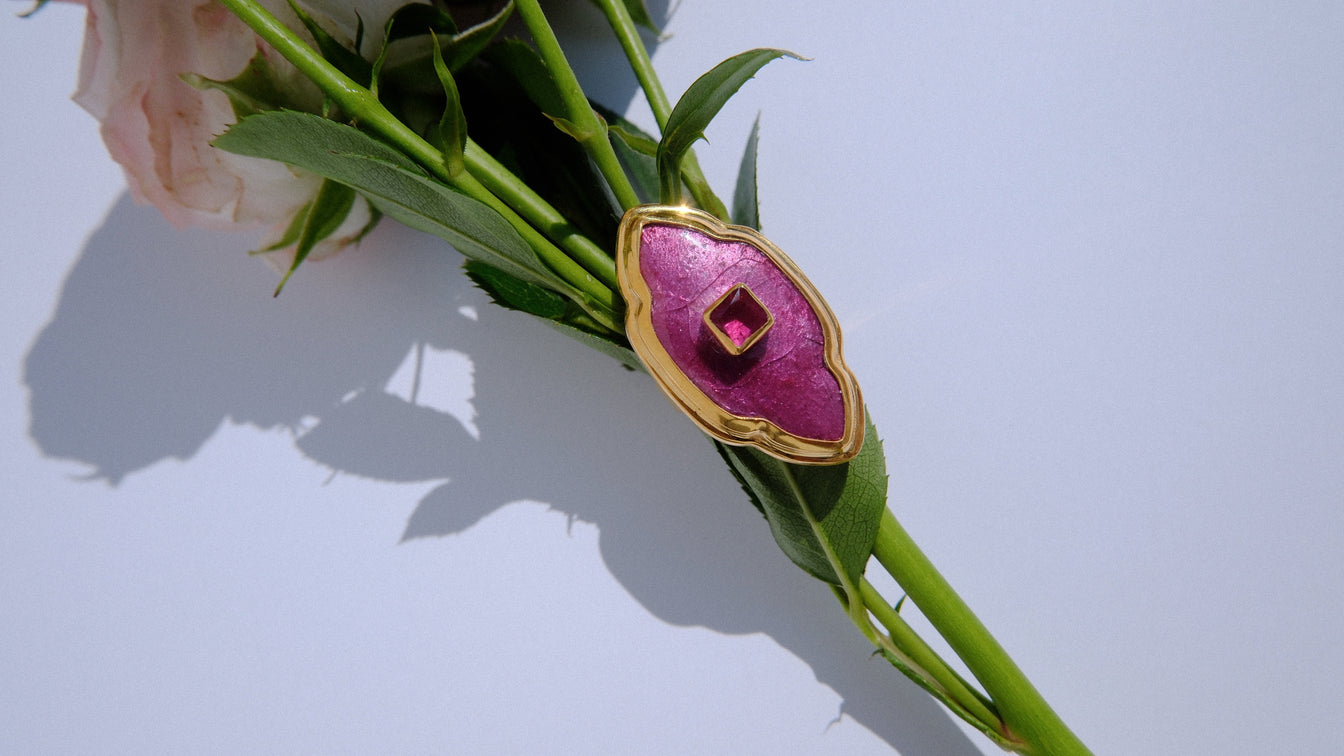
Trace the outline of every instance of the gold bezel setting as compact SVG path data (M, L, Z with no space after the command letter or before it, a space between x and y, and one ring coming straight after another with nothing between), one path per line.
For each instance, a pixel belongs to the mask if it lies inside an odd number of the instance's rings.
M627 305L626 319L627 339L662 390L708 434L727 444L752 446L785 461L807 464L838 464L856 457L864 440L863 404L857 382L842 359L840 328L834 314L802 272L783 251L752 228L727 224L707 213L689 207L646 205L629 209L622 219L618 233L617 268L619 282ZM639 265L643 228L652 223L686 228L724 242L743 242L755 248L773 263L802 296L818 320L825 342L823 357L826 368L837 381L844 407L844 430L839 440L809 438L788 432L766 418L736 415L723 409L687 377L658 338L652 322L652 296ZM710 324L716 337L731 354L743 354L761 339L769 328L761 327L740 348ZM722 297L705 311L706 316L722 301ZM753 292L756 303L769 312Z
M773 314L760 301L746 284L739 283L728 290L705 310L701 319L723 348L730 354L736 356L744 353L761 340L774 324ZM713 319L713 314L738 292L745 293L766 316L765 321L759 326L740 344L717 323Z

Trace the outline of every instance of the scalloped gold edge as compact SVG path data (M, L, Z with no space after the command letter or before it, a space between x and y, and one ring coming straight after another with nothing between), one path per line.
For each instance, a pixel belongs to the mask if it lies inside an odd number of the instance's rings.
M839 324L831 309L796 264L779 248L754 229L725 223L712 215L686 206L642 205L629 209L622 218L617 238L617 271L619 284L627 303L626 328L630 343L664 393L709 435L731 445L752 446L779 459L802 464L840 464L858 455L864 440L863 404L858 382L842 359L842 342ZM824 363L840 385L846 423L840 440L815 439L794 435L763 418L734 415L723 409L686 377L655 335L651 317L651 293L641 273L639 263L642 228L652 222L689 228L722 241L748 243L769 258L799 290L819 320L825 342Z

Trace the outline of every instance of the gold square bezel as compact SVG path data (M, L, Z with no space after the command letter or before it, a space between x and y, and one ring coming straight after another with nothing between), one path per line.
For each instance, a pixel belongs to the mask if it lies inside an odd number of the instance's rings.
M746 284L738 283L728 290L705 310L702 316L703 321L717 339L721 346L732 355L738 356L746 352L762 339L774 324L774 316ZM717 324L712 321L711 314L716 310L738 291L745 292L766 315L766 322L755 330L742 344L738 344Z

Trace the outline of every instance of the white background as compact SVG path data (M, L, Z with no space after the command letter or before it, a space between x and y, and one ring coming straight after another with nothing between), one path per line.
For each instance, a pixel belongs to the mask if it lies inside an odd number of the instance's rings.
M790 566L710 448L647 381L517 315L493 309L457 272L457 253L389 222L359 249L302 269L277 301L271 269L245 255L253 237L172 230L153 210L133 206L88 117L72 103L83 12L60 4L24 21L0 17L4 107L0 108L0 445L0 751L16 753L899 753L910 756L996 752L878 659L845 621L828 590ZM845 327L847 355L886 443L893 510L1072 726L1100 754L1337 753L1344 684L1344 188L1344 7L1337 3L794 3L685 2L672 13L654 57L672 94L728 55L756 46L787 47L814 60L772 62L722 114L699 153L713 181L728 192L752 118L763 112L760 179L764 227L827 295ZM594 95L650 125L622 63L587 5L575 2L560 23Z

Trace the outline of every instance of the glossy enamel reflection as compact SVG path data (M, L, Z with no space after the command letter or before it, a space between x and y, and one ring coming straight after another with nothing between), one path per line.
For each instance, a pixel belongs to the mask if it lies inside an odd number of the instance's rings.
M839 329L828 306L785 254L753 229L725 224L703 212L681 207L643 206L631 209L621 223L617 271L627 303L627 331L633 347L664 391L709 434L730 444L751 445L789 461L823 464L843 462L856 455L863 441L862 405L857 383L842 361Z

